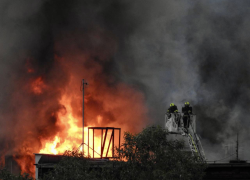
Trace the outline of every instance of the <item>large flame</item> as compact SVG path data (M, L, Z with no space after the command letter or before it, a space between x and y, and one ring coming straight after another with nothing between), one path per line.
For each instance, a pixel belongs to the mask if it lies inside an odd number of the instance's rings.
M79 120L73 117L72 113L72 109L70 105L70 100L65 96L63 96L61 102L64 106L66 110L67 111L60 112L59 115L59 121L57 122L59 125L63 125L65 127L65 131L66 133L62 135L63 134L58 133L52 140L46 140L42 142L43 144L43 149L41 149L39 153L50 154L62 154L67 150L69 150L79 148L82 152L82 146L80 146L82 141L82 127L78 127L78 122ZM88 127L84 127L84 140L85 144L84 147L84 151L88 156L93 157L93 142L92 145L93 139L93 131L90 131L90 134L88 138ZM95 139L94 149L95 151L94 157L100 157L101 146L101 136L96 136ZM102 115L97 115L97 121L99 124L102 119ZM109 149L108 155L111 156L111 149ZM90 149L89 154L87 154L88 150L88 145ZM95 127L94 123L91 127ZM112 141L111 143L110 147L111 145L112 147ZM110 133L109 131L109 135L110 137ZM89 141L88 143L88 139L89 137ZM106 149L107 151L107 146Z
M50 64L42 70L34 58L28 58L23 76L18 83L18 91L14 91L9 101L13 108L15 113L6 116L15 123L9 126L14 129L11 141L15 146L11 147L7 145L5 154L15 155L14 157L20 166L22 171L34 175L35 170L34 163L34 153L55 154L62 154L67 150L78 149L82 142L82 105L81 78L87 79L89 85L85 87L85 96L84 100L85 106L85 130L84 140L86 144L89 144L90 152L85 144L84 151L89 157L99 157L101 150L101 142L103 139L98 131L94 138L91 130L88 138L88 127L112 127L121 128L123 134L124 131L137 132L145 125L147 110L145 106L143 94L134 87L125 83L120 79L116 77L116 73L112 74L112 57L116 49L116 42L111 38L102 34L103 36L98 36L101 43L92 45L82 52L72 45L67 47L67 53L65 50L65 43L58 43L55 49L61 54L55 56ZM108 151L108 156L112 155L111 149L105 146L103 151ZM111 146L115 146L115 142L111 142ZM107 139L112 135L108 132ZM96 152L93 153L93 145ZM95 143L93 144L93 138Z

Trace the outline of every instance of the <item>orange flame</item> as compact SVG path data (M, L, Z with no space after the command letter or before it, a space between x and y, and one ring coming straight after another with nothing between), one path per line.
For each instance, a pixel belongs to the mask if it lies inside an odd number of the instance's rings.
M82 139L82 128L77 126L78 120L72 116L72 109L69 102L69 98L68 100L65 95L62 99L60 104L64 104L65 108L66 108L67 112L61 112L59 115L60 122L57 122L61 125L63 125L66 127L66 136L64 136L65 134L59 134L59 133L51 140L49 140L43 141L43 147L40 151L39 153L48 154L62 154L67 150L77 148L81 145ZM91 130L90 133L89 139L90 143L88 143L88 127L84 127L84 142L89 145L91 150L89 152L90 152L89 156L93 158L93 150L92 152L93 146L93 133ZM100 157L101 147L101 137L99 136L95 136L95 142L94 144L96 153L95 151L94 157ZM98 122L101 122L102 118L103 117L99 115L96 117ZM85 144L84 148L84 152L87 153L88 151L88 148ZM108 154L108 156L111 156L112 152L110 147ZM107 137L111 137L111 132L107 132ZM106 153L108 148L106 145L104 148ZM110 145L111 147L112 145L112 141ZM82 150L82 146L81 149L79 150ZM93 127L95 127L94 124Z
M143 94L132 87L122 83L118 83L110 81L111 85L105 82L106 78L102 74L102 66L94 61L88 61L90 68L83 68L72 63L71 59L83 59L84 62L88 60L85 56L69 57L67 56L63 58L56 57L58 65L67 75L68 79L60 81L50 81L47 76L32 77L25 89L37 98L38 97L39 101L38 105L39 109L35 106L33 110L27 108L27 112L39 112L39 121L35 121L34 126L31 122L29 113L25 117L25 121L22 121L22 125L27 122L30 122L27 126L27 131L32 128L31 134L25 133L31 139L23 140L23 143L27 143L27 146L21 145L16 149L16 154L26 154L27 150L20 151L21 147L29 147L30 151L29 156L33 158L29 161L24 157L19 157L17 161L23 172L32 173L34 176L34 157L33 153L56 154L62 154L67 150L77 149L82 144L82 107L80 102L82 101L81 93L79 92L80 86L79 76L84 77L89 80L90 85L86 88L84 101L86 105L85 112L84 142L90 146L89 153L86 144L84 147L84 152L91 157L100 157L101 147L101 143L103 139L100 134L95 132L95 138L91 130L89 134L89 144L88 141L88 127L104 126L117 127L122 128L122 132L126 131L137 132L141 129L146 120L147 109L144 105L144 98ZM42 133L36 132L36 127L39 129L47 129ZM104 154L106 154L109 145L105 145L104 150ZM111 137L111 132L107 132L107 139ZM115 146L116 142L111 142L110 147ZM108 156L113 155L109 147ZM49 100L56 96L51 102ZM93 146L96 152L93 153ZM53 106L49 106L52 101ZM46 98L42 99L44 94ZM53 117L52 123L50 117ZM56 69L54 73L58 73ZM93 145L93 140L96 142ZM98 79L96 77L98 73Z
M34 81L32 82L31 87L33 93L36 94L41 94L46 87L46 86L43 81L42 78L43 77L39 77Z

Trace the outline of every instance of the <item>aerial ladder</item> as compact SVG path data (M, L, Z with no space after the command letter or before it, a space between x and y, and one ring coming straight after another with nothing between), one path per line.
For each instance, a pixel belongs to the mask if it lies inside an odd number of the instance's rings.
M184 128L183 117L183 113L170 113L166 114L165 115L165 127L168 131L171 134L175 134L177 138L178 137L181 137L187 145L193 156L197 157L198 160L202 162L206 161L205 154L199 137L197 133L196 132L196 116L195 114L191 114L189 118L189 126L188 128Z

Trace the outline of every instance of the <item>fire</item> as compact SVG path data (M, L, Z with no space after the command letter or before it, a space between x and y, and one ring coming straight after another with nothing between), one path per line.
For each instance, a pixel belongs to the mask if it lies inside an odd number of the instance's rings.
M102 118L99 114L97 117L98 124L100 124L102 122Z
M108 35L100 39L101 44L94 44L89 51L87 47L83 52L73 45L68 47L66 52L64 48L65 43L56 44L55 51L59 53L48 64L38 63L32 58L29 59L24 70L25 74L21 75L17 85L18 91L13 91L9 100L9 105L7 106L13 113L6 113L7 125L5 136L11 138L7 140L13 143L13 147L7 144L2 146L7 150L2 154L17 154L16 159L22 171L34 175L34 153L55 154L62 154L67 150L78 149L82 142L82 93L80 90L81 78L85 78L89 84L86 88L84 101L85 105L85 115L84 142L90 146L89 150L85 144L83 149L87 156L94 157L100 157L102 136L100 132L95 133L95 138L90 130L88 138L88 127L116 127L122 129L121 135L125 131L129 131L134 133L139 131L147 121L147 110L143 93L139 91L131 85L126 84L116 77L116 73L112 73L112 57L116 47L116 43L113 44ZM107 139L111 136L111 132L107 132ZM105 154L108 149L106 144L104 148ZM108 152L108 157L112 153L110 148ZM93 145L96 152L93 153ZM13 129L13 133L8 133ZM113 141L110 146L114 146Z
M34 168L30 168L34 165L33 157L32 159L32 154L28 152L28 153L21 155L13 155L13 157L15 160L19 165L21 169L21 173L29 173L30 175L34 175L35 171L35 169Z
M60 143L60 138L59 140L58 136L55 136L54 140L51 142L53 143L49 142L46 143L44 148L40 150L39 154L40 153L53 154L58 154L58 151L56 149L57 144Z
M72 108L69 104L69 99L65 96L62 97L61 104L65 105L66 113L65 112L65 111L60 112L59 116L59 120L58 124L63 125L65 128L66 134L67 135L58 133L52 140L47 140L43 141L43 147L40 151L39 153L48 154L63 154L66 150L70 150L78 148L81 144L82 140L82 128L77 125L79 120L73 117L72 112ZM93 132L90 132L90 134L89 139L90 143L88 143L88 127L84 127L84 142L89 145L91 150L88 152L90 152L89 156L93 158L93 150L92 152L93 146ZM94 155L96 157L100 157L101 147L101 137L96 135L95 140L95 151L96 151ZM99 115L95 118L97 118L98 123L100 123L103 117ZM88 149L87 145L84 145L84 151L87 156ZM110 157L111 155L111 149L110 147L108 154ZM107 136L109 137L111 134L111 132L108 132ZM105 145L105 149L107 152L107 148ZM82 150L82 147L79 149ZM111 145L112 147L112 143L111 141Z
M64 126L65 130L65 133L62 133L58 132L58 134L51 140L46 140L42 142L43 144L43 149L41 149L39 153L43 153L50 154L50 153L55 154L61 154L65 152L67 150L78 147L81 143L82 132L82 128L78 127L77 124L78 120L73 117L72 113L72 109L70 105L69 98L68 100L66 96L63 96L60 103L64 105L65 109L65 111L63 111L59 112L58 116L59 121L56 123L60 125L60 126Z
M31 85L31 88L34 94L42 94L43 90L47 87L46 86L43 81L42 78L43 77L39 77L33 81Z

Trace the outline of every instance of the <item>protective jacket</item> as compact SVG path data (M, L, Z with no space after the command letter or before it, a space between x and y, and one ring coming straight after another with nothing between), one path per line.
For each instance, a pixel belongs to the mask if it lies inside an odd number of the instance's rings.
M184 106L183 108L182 106L182 113L187 114L192 114L192 107L188 106Z
M178 112L178 109L176 105L172 105L174 106L169 107L167 111L167 113L173 113Z

